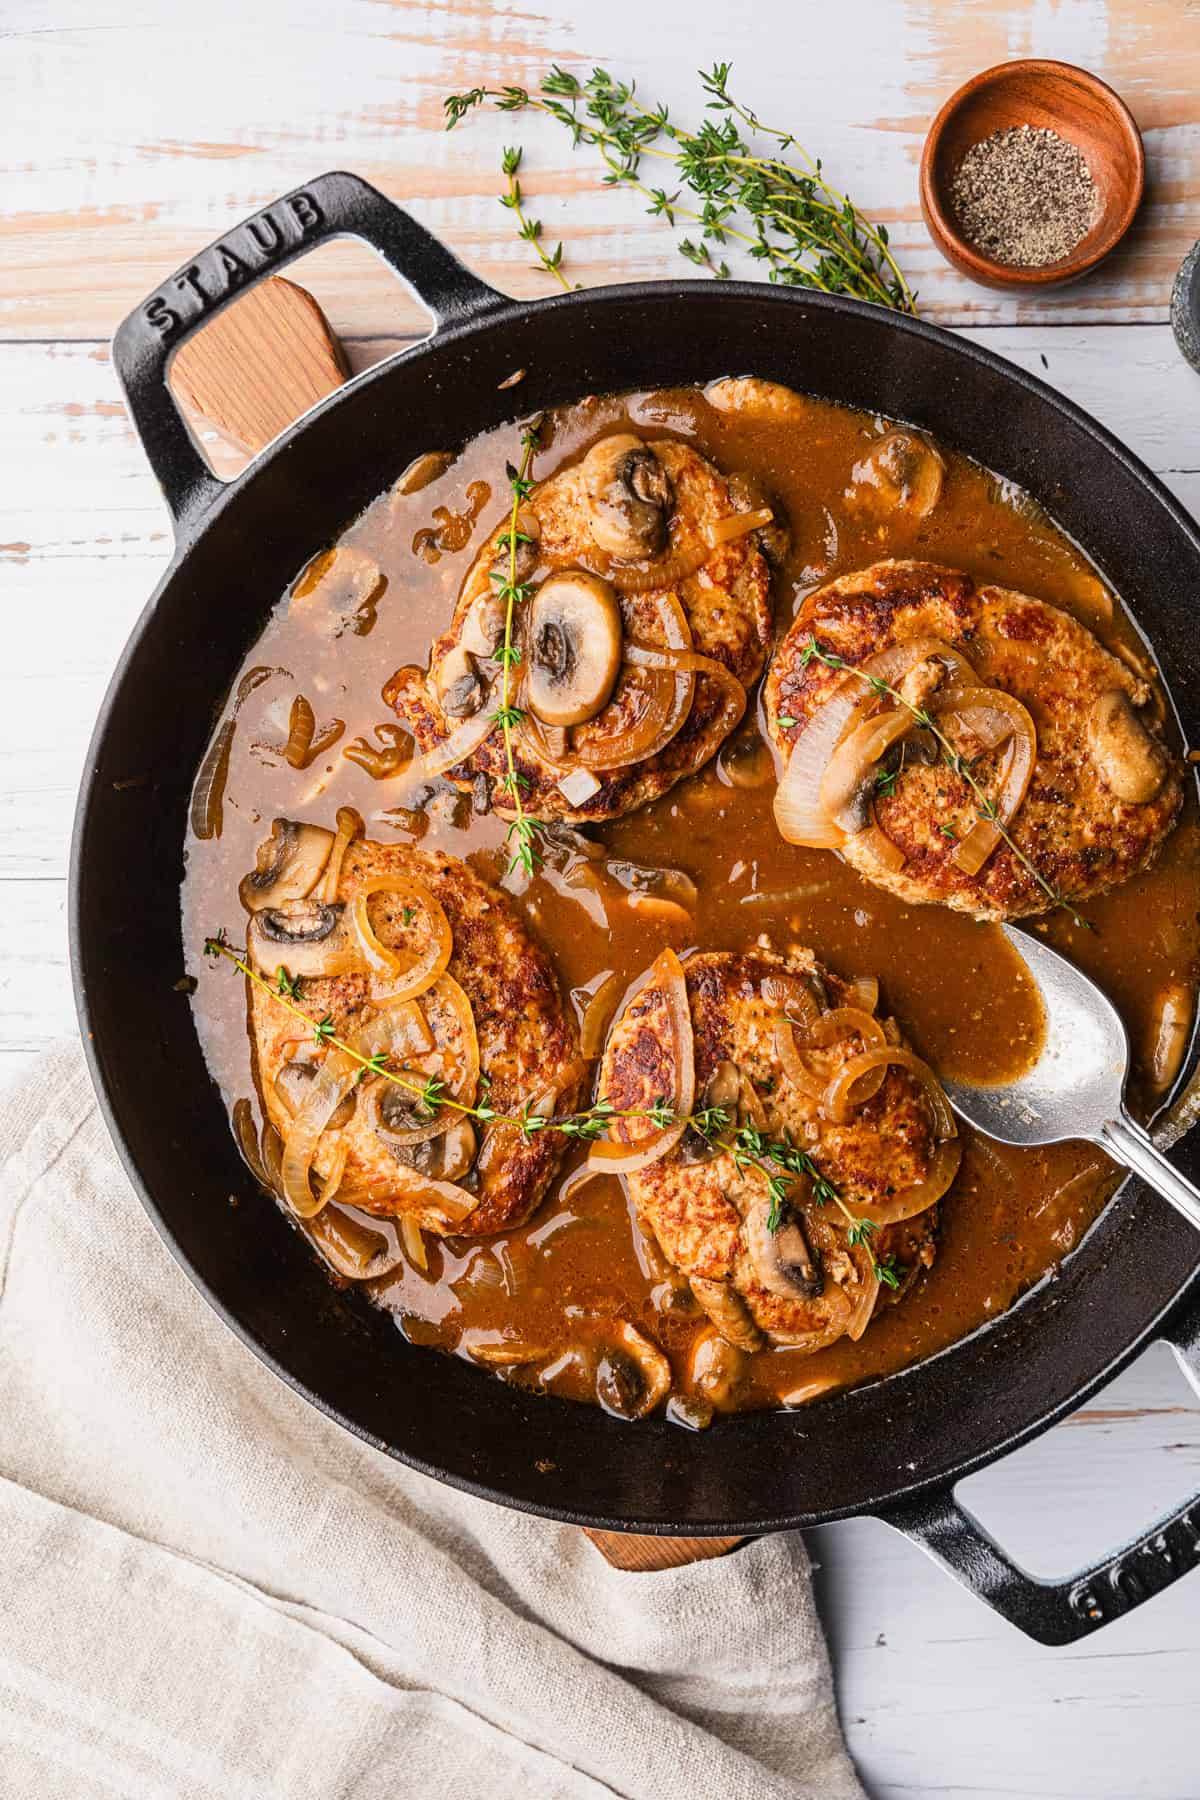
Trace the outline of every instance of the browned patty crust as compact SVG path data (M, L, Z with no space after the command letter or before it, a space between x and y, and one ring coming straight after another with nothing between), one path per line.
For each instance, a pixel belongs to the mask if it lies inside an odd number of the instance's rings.
M516 1114L527 1100L536 1103L551 1093L559 1110L571 1110L579 1094L576 1035L564 1009L552 963L505 897L452 856L359 839L347 851L335 898L344 905L368 883L391 876L421 882L442 906L453 933L453 950L447 971L467 993L476 1025L481 1071L491 1079L489 1102L498 1112ZM526 1141L513 1127L487 1126L477 1163L479 1205L459 1229L459 1235L485 1235L526 1218L541 1198L561 1159L563 1139L550 1132ZM322 1134L313 1163L319 1176L329 1171L338 1139L346 1140L349 1153L339 1198L380 1213L421 1212L395 1198L397 1164L371 1127L370 1080L357 1089L354 1116L343 1129ZM295 1017L251 984L250 1021L266 1115L285 1136L291 1117L275 1092L275 1079L288 1055L298 1052L299 1025ZM332 1017L335 1035L347 1038L371 1016L368 975L357 974L300 980L298 1002L314 1018ZM380 942L390 949L412 948L422 921L406 917L402 900L383 892L368 901L370 925ZM425 998L421 1003L438 1043L453 1051L456 1027L452 1012Z
M1151 685L1067 613L1043 601L990 584L981 586L961 571L917 561L884 561L839 578L808 597L774 657L764 691L768 735L786 757L844 676L803 656L810 639L855 666L889 645L926 637L938 638L967 657L983 681L1008 691L1027 707L1037 731L1037 759L1026 796L1010 828L1012 837L1050 886L1076 902L1123 881L1151 864L1179 812L1182 790L1178 761L1172 758L1158 793L1142 804L1124 803L1108 788L1089 749L1088 714L1100 695L1115 690L1128 697L1155 743L1162 743L1161 709ZM877 796L874 815L883 832L905 855L904 867L892 873L877 861L868 842L849 837L840 852L861 874L910 902L937 902L986 918L1014 918L1046 911L1054 902L1003 842L973 877L956 867L953 851L977 819L977 802L964 779L942 763L931 766L907 763L892 793ZM974 771L986 790L995 792L998 757L964 733L955 748L979 760Z

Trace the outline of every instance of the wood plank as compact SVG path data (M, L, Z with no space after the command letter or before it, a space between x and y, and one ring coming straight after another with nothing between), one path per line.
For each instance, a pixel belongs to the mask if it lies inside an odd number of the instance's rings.
M546 119L481 114L449 137L440 129L443 96L478 82L534 83L554 60L582 73L602 59L686 122L703 116L693 63L732 58L739 91L763 116L804 134L837 182L886 225L928 316L951 322L1027 319L1164 318L1170 280L1196 230L1189 200L1200 164L1200 39L1194 5L1165 0L1079 0L1049 8L1038 0L978 0L969 8L912 0L863 0L853 31L815 19L802 54L779 54L779 36L752 7L724 9L708 28L690 0L607 14L602 29L571 0L545 0L516 14L465 0L437 9L346 0L334 17L308 0L271 0L252 15L221 0L203 32L146 27L137 0L113 0L101 31L73 0L45 0L7 34L0 69L0 107L12 149L0 161L6 203L0 229L0 335L102 338L164 275L245 213L329 166L350 166L405 203L497 287L528 296L549 291L497 202L501 145L524 143L526 191L551 240L565 239L571 278L582 283L686 273L667 226L647 217L639 195L602 187L592 152L573 153L562 129ZM1093 67L1122 91L1146 132L1151 194L1129 246L1092 280L1036 303L977 290L940 262L918 218L915 172L927 119L965 74L998 59L1030 54L1066 56ZM342 334L366 333L388 318L396 329L419 329L420 311L365 252L338 247L319 255L328 286L315 289Z

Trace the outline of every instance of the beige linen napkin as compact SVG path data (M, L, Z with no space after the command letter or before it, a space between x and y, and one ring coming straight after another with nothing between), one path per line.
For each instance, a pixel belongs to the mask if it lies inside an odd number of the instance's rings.
M2 1101L4 1170L0 1191L0 1791L7 1800L288 1800L609 1796L862 1800L841 1742L804 1549L797 1534L758 1542L729 1558L650 1576L612 1571L579 1532L479 1502L400 1467L316 1413L256 1361L191 1288L141 1211L110 1146L77 1048L54 1051Z

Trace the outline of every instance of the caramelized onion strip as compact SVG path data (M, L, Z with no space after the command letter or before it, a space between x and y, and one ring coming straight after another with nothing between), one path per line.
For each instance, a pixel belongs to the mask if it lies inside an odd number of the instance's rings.
M830 1082L823 1103L824 1114L836 1123L845 1123L860 1100L860 1091L856 1092L859 1082L878 1068L893 1065L907 1069L921 1084L933 1116L935 1136L940 1141L957 1136L957 1126L945 1092L930 1066L905 1047L885 1043L880 1047L873 1047L848 1060Z
M856 1217L868 1217L881 1227L893 1225L917 1216L938 1202L950 1186L958 1172L962 1153L962 1140L952 1136L938 1144L932 1158L929 1171L924 1180L885 1199L858 1203L850 1202L849 1207Z
M643 762L664 749L683 726L691 710L696 679L693 672L664 663L652 666L644 703L634 724L599 733L590 721L582 736L578 730L573 733L570 755L572 764L598 772ZM657 608L666 651L690 654L693 641L690 625L678 598L670 591L657 596ZM641 646L625 641L623 659L627 667L649 667L637 661L634 651L665 653L659 646Z
M826 817L848 837L866 829L866 822L854 823L853 812L863 784L872 779L879 763L888 750L913 730L913 719L906 709L900 707L879 716L867 719L850 731L836 747L822 774L818 790L818 804Z
M927 637L888 646L865 660L857 675L848 673L831 686L827 697L808 719L800 736L792 741L788 762L774 799L775 822L786 841L810 848L839 848L846 840L846 833L834 822L820 796L824 778L839 745L867 716L877 703L877 696L858 676L875 677L894 685L917 663L935 657L948 663L954 679L974 683L979 679L964 658L941 640Z
M451 927L440 902L424 884L407 877L391 876L372 880L355 893L348 909L350 925L370 972L385 978L398 977L396 984L387 988L374 1003L392 1006L423 994L445 971L454 948ZM426 943L424 951L406 961L407 952L389 949L380 942L369 922L368 900L383 893L421 915Z
M404 772L407 781L413 785L441 776L473 755L495 727L491 706L486 698L478 712L456 727L447 738L410 762Z
M390 1249L387 1237L362 1225L337 1205L327 1206L309 1222L309 1231L326 1261L346 1279L355 1281L377 1278L390 1272L399 1259Z
M989 750L1009 740L1000 770L1000 791L996 800L997 820L979 819L954 849L952 860L969 877L977 874L999 843L1025 800L1037 756L1036 728L1026 707L1014 696L1000 689L954 686L935 698L931 706L936 713L952 715Z
M336 834L322 875L313 893L315 898L325 904L332 904L336 902L343 864L350 844L363 829L363 822L359 813L352 807L340 807L336 815Z
M868 1255L862 1259L865 1269L860 1297L845 1327L845 1336L856 1342L862 1337L873 1316L880 1289L880 1283L873 1255Z
M319 1140L333 1114L354 1085L361 1066L341 1051L329 1050L288 1131L281 1168L284 1197L297 1217L307 1219L319 1213L330 1195L324 1192L313 1194L311 1178L313 1157Z
M612 1174L631 1175L670 1154L683 1135L695 1099L695 1072L693 1031L685 973L675 950L666 948L654 962L637 997L656 989L662 992L670 1024L673 1090L669 1103L675 1115L675 1123L632 1141L612 1137L592 1144L588 1161L589 1168ZM628 1130L626 1122L615 1122L611 1130Z

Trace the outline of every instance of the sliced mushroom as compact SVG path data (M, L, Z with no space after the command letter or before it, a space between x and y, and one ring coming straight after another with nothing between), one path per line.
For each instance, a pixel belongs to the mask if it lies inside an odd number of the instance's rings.
M529 708L547 725L566 728L597 716L609 699L621 667L623 626L615 589L600 577L573 569L550 577L539 589L530 608L529 650L525 697Z
M434 674L434 687L443 713L450 718L463 719L473 716L484 702L485 692L473 655L459 643L440 661Z
M419 1091L427 1079L422 1071L405 1067L397 1072L397 1079L379 1082L371 1091L372 1117L376 1134L383 1143L396 1154L402 1150L406 1153L401 1160L411 1160L407 1154L414 1146L413 1133L427 1133L430 1137L448 1128L448 1123L426 1107Z
M881 438L854 467L852 474L853 489L879 513L904 512L917 519L927 517L940 498L945 476L945 465L939 453L924 438L913 432L896 430Z
M319 1071L319 1064L307 1057L294 1057L281 1066L274 1083L275 1093L288 1113L294 1118ZM325 1129L330 1130L338 1129L348 1124L355 1112L357 1095L352 1089L328 1120Z
M343 904L328 904L312 899L293 900L256 912L251 921L247 938L252 961L257 967L273 971L283 964L292 978L333 975L346 972L360 961L346 924Z
M741 1094L742 1075L738 1065L730 1059L724 1059L716 1066L705 1087L703 1097L705 1107L718 1107L732 1111L736 1108Z
M690 1280L693 1293L724 1340L740 1349L751 1352L761 1349L765 1341L762 1333L751 1316L743 1299L727 1282L691 1275Z
M276 818L272 824L271 835L261 843L256 853L256 867L239 884L239 897L243 905L252 912L308 897L316 885L328 860L334 839L333 833L317 826Z
M630 1324L622 1322L617 1329L615 1342L605 1346L597 1367L596 1382L597 1398L606 1411L627 1419L636 1419L646 1416L666 1397L671 1385L670 1363L660 1350Z
M1164 749L1148 732L1138 717L1126 693L1119 689L1110 689L1098 696L1090 709L1088 719L1088 748L1103 783L1119 800L1131 804L1146 804L1159 792L1168 771L1168 758Z
M748 1253L757 1279L768 1292L783 1298L816 1298L823 1290L823 1280L819 1258L809 1245L801 1220L793 1213L785 1214L778 1230L772 1231L769 1222L770 1207L765 1198L760 1198L748 1210L744 1223Z
M461 1116L455 1119L439 1139L431 1141L428 1147L431 1152L436 1151L435 1165L426 1171L440 1179L459 1183L476 1161L477 1139L475 1129L468 1118ZM421 1150L427 1146L417 1146Z
M1155 1092L1163 1092L1173 1083L1181 1067L1191 1033L1194 999L1192 990L1183 980L1170 980L1158 997L1155 1008L1150 1061L1150 1073Z
M745 513L769 510L773 515L772 523L758 526L753 534L764 556L774 568L783 563L790 547L790 530L782 505L755 476L736 471L726 479L730 499L737 512Z
M506 620L506 604L495 592L489 592L480 596L471 607L459 638L460 647L475 656L491 658L503 639Z
M515 552L515 577L518 582L526 582L534 574L538 558L537 547L540 537L540 521L531 506L519 509ZM493 573L506 582L514 569L514 563L508 543L508 526L500 535L491 567Z
M710 1328L701 1333L693 1343L690 1360L689 1373L691 1385L706 1402L722 1411L733 1410L737 1404L737 1388L745 1372L746 1357L743 1351L731 1343L716 1330Z
M582 466L592 537L602 551L624 559L643 559L657 555L667 546L667 517L674 498L668 474L654 451L634 434L620 433L601 439L588 453Z

